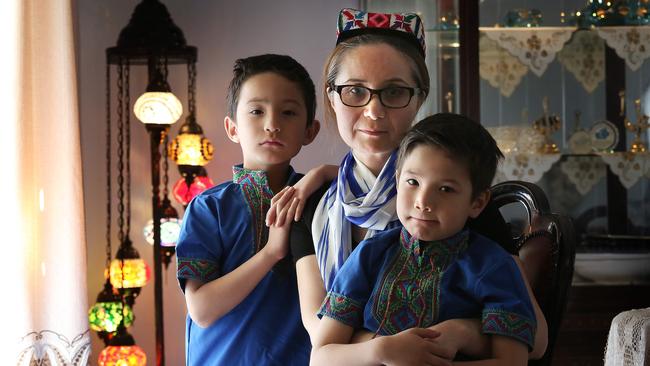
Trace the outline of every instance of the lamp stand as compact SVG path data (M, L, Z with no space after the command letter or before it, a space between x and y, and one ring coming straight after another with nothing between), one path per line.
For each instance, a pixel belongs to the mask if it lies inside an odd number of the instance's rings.
M156 355L156 366L165 366L164 338L163 305L162 271L161 232L160 222L161 218L160 203L160 162L161 158L160 145L166 131L167 126L148 124L146 125L150 138L151 168L152 194L153 230L154 246L153 244L154 267L154 289L155 323Z

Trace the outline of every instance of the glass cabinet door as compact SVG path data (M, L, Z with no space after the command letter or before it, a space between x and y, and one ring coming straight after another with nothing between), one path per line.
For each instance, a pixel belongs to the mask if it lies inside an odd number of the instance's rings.
M650 32L647 1L587 1L581 0L547 1L483 0L479 6L479 47L480 107L481 122L491 129L506 154L506 160L500 171L504 180L520 179L535 182L545 190L554 211L572 216L583 245L609 246L635 242L645 246L650 238L650 157L644 150L648 140L647 117L650 113L650 62L646 62L650 45Z
M458 112L460 103L459 83L459 42L458 35L459 29L458 10L458 0L427 1L421 0L404 1L400 0L368 0L363 2L364 9L369 12L391 13L396 12L411 12L416 13L421 17L425 27L426 53L426 61L430 76L431 84L431 89L427 98L418 115L417 119L441 111Z

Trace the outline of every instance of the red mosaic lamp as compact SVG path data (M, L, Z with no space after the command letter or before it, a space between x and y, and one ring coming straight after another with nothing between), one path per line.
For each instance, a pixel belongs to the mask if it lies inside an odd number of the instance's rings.
M214 182L208 177L204 169L202 169L199 174L188 181L187 177L179 179L175 184L172 190L172 192L174 199L185 207L195 196L208 189L214 186Z

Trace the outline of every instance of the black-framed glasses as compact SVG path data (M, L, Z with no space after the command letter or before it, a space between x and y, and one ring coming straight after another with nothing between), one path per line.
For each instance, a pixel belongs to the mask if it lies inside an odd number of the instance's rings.
M370 103L373 95L377 95L382 105L387 108L397 109L406 107L410 102L414 95L423 92L423 89L403 86L391 86L380 89L373 89L358 85L331 85L330 89L338 93L343 104L350 107L363 107Z

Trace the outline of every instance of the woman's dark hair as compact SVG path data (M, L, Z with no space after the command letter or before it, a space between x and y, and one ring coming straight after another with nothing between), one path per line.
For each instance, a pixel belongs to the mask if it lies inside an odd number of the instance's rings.
M493 181L499 159L504 157L490 133L480 124L462 115L447 113L438 113L422 120L412 127L401 142L397 160L396 175L399 176L403 162L415 147L422 145L432 146L446 151L450 156L468 169L472 186L472 198L476 198L480 193L488 189Z
M260 74L269 72L277 74L298 85L302 93L307 111L307 126L311 125L315 118L316 104L315 87L313 82L307 71L303 66L290 56L273 54L264 54L240 59L236 59L233 69L233 77L229 85L227 93L227 98L228 116L236 120L236 111L240 92L244 82L253 76Z

